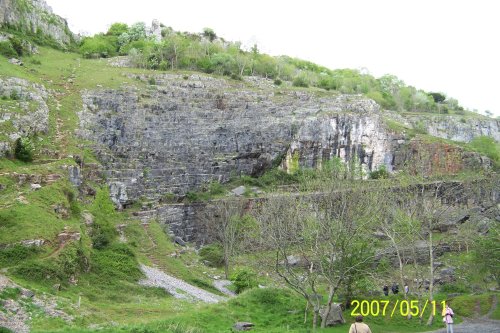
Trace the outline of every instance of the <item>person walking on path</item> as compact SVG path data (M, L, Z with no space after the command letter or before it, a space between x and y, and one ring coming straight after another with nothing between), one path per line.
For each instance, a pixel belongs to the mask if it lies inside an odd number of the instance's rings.
M446 302L446 305L442 312L443 320L443 321L446 325L447 331L447 333L453 333L453 319L454 313L452 309L449 306L448 302Z
M372 333L368 325L362 322L363 320L363 316L361 315L359 315L355 317L355 323L351 324L350 328L349 333Z

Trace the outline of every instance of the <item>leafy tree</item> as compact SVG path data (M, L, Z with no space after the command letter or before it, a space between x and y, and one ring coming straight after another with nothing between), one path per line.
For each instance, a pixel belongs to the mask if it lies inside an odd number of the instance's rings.
M209 28L204 28L203 31L203 36L207 38L212 42L217 38L217 36L213 29Z
M17 56L17 52L16 51L13 47L10 41L6 40L8 41L1 41L0 44L0 54L6 57L15 57Z
M29 162L33 161L34 147L32 142L30 138L26 137L21 137L23 138L18 138L15 143L15 149L14 154L16 158L20 160L25 162Z
M123 34L123 33L127 33L129 29L128 25L124 23L115 23L111 25L106 34L106 35L111 36L117 36L117 37Z
M436 92L429 92L429 94L433 99L435 103L441 103L445 101L446 99L446 95L442 93Z
M475 251L475 257L484 272L488 272L492 275L496 282L498 287L500 284L500 227L496 224L492 227L491 227L486 236L478 240Z
M84 39L80 47L80 51L86 58L97 57L106 57L113 56L116 52L116 46L111 39L103 35L96 35L93 37L89 37Z

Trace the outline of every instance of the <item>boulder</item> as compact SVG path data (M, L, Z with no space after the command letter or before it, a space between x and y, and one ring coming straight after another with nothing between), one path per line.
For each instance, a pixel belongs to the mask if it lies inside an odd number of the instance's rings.
M442 232L446 232L469 220L470 216L470 213L465 211L455 211L445 215L447 217L437 222L433 229L433 230Z
M321 316L323 319L326 315L326 325L327 327L345 323L345 319L343 318L342 311L340 304L334 303L331 306L330 311L327 313L328 308L326 307L321 310Z
M86 226L92 226L94 222L94 217L90 212L86 211L85 210L82 214L83 219Z
M69 175L69 179L72 184L77 187L79 187L82 183L82 178L80 168L77 166L69 166L68 169Z
M247 322L238 322L234 324L233 327L236 331L248 331L252 329L254 325L253 323Z
M30 187L32 191L36 191L42 188L43 187L39 184L31 184Z
M16 58L11 58L7 61L10 61L8 62L14 65L23 66L23 62L20 60Z
M236 188L231 191L235 196L241 196L245 193L246 189L245 186L240 186Z
M44 239L33 239L31 240L25 240L21 241L21 244L26 247L40 247L44 245L45 241Z
M174 240L175 243L181 246L186 246L186 244L182 238L178 236L176 236Z

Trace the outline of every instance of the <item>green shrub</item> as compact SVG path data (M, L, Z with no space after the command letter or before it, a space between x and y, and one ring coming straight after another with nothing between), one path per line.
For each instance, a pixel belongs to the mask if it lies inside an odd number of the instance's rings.
M23 48L21 40L14 36L13 36L9 38L13 48L18 56L23 56L24 51Z
M107 57L115 55L115 51L117 46L113 43L111 38L105 36L99 35L95 35L97 36L85 38L82 43L80 47L80 53L84 55L84 57L88 58L103 57Z
M371 179L385 179L389 178L389 173L387 170L385 165L381 165L377 170L370 172L369 177Z
M297 76L293 81L292 85L295 87L305 87L305 88L309 87L309 84L307 80L304 76Z
M1 42L0 43L0 54L4 56L9 58L18 56L16 51L13 47L10 41L3 41Z
M6 328L2 326L0 326L0 333L13 333L13 331L10 331L12 330Z
M138 267L139 265L133 252L126 244L120 243L115 243L100 251L93 251L91 257L92 267L91 265L92 273L96 274L101 283L112 284L117 281L115 280L136 281L143 275Z
M257 277L256 273L249 269L244 268L240 268L233 273L230 278L236 288L236 293L240 293L248 289L254 288L258 286Z
M29 162L33 161L34 149L32 142L29 137L24 137L22 138L18 138L15 143L14 154L17 159L25 162Z
M97 191L96 197L89 210L95 217L90 236L92 241L93 247L96 249L103 249L113 242L116 237L117 233L112 223L113 220L116 216L115 208L109 197L109 190L106 188L102 188Z
M223 250L222 246L219 244L210 244L200 249L199 254L202 260L208 265L214 267L222 267L224 263L224 259Z
M280 86L282 84L282 80L278 78L274 80L274 84L278 86Z
M58 268L53 261L49 260L43 261L28 261L24 262L14 269L14 274L24 279L41 282L48 281L63 281L65 277L64 275Z
M23 261L28 259L39 253L41 249L37 247L27 247L20 244L13 245L15 246L2 249L0 249L0 266L5 267L16 265Z
M478 152L485 155L493 161L497 167L500 165L500 144L496 142L492 137L486 136L480 136L475 138L469 143L469 147Z
M448 283L441 286L440 291L443 293L468 293L470 290L471 289L462 284L454 283Z
M4 288L0 293L0 300L3 299L3 300L10 299L18 299L21 293L21 291L18 287L14 288L6 287L8 288Z
M415 133L420 134L428 134L427 129L423 121L419 121L415 124L414 124L413 128L415 132Z

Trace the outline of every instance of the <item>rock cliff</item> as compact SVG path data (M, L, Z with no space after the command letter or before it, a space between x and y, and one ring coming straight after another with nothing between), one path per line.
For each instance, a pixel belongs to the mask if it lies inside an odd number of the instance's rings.
M58 44L63 47L71 43L75 38L73 34L69 29L66 20L54 14L50 6L43 0L0 0L0 27L6 26L13 27L20 31L24 31L41 36L45 36L51 38Z
M378 105L371 100L356 95L337 95L321 91L308 91L276 87L269 80L249 78L242 82L202 75L188 75L163 74L150 76L130 76L138 84L118 90L96 90L83 92L83 109L80 113L80 136L93 142L93 148L102 164L115 202L120 208L142 197L157 201L168 192L180 196L211 181L223 182L238 174L259 175L274 165L281 165L285 170L297 166L313 168L319 167L323 161L336 157L347 163L356 162L365 174L384 165L391 171L399 170L418 160L424 161L426 171L456 172L462 169L468 159L478 157L466 155L460 148L435 145L429 156L424 154L428 145L422 142L414 142L388 129ZM479 167L489 162L479 159Z
M337 156L348 162L356 157L364 169L371 170L385 163L393 139L384 129L377 104L360 96L326 95L269 87L265 88L253 82L236 82L196 74L185 78L179 75L164 74L153 77L156 84L143 89L131 88L115 91L111 90L87 91L83 94L84 107L80 114L81 126L80 135L96 143L94 149L103 165L117 204L122 205L144 196L155 200L168 193L182 195L209 181L226 181L232 176L240 174L259 175L274 164L287 164L285 156L298 154L300 166L315 167L323 160ZM153 78L139 77L141 81L148 82Z

